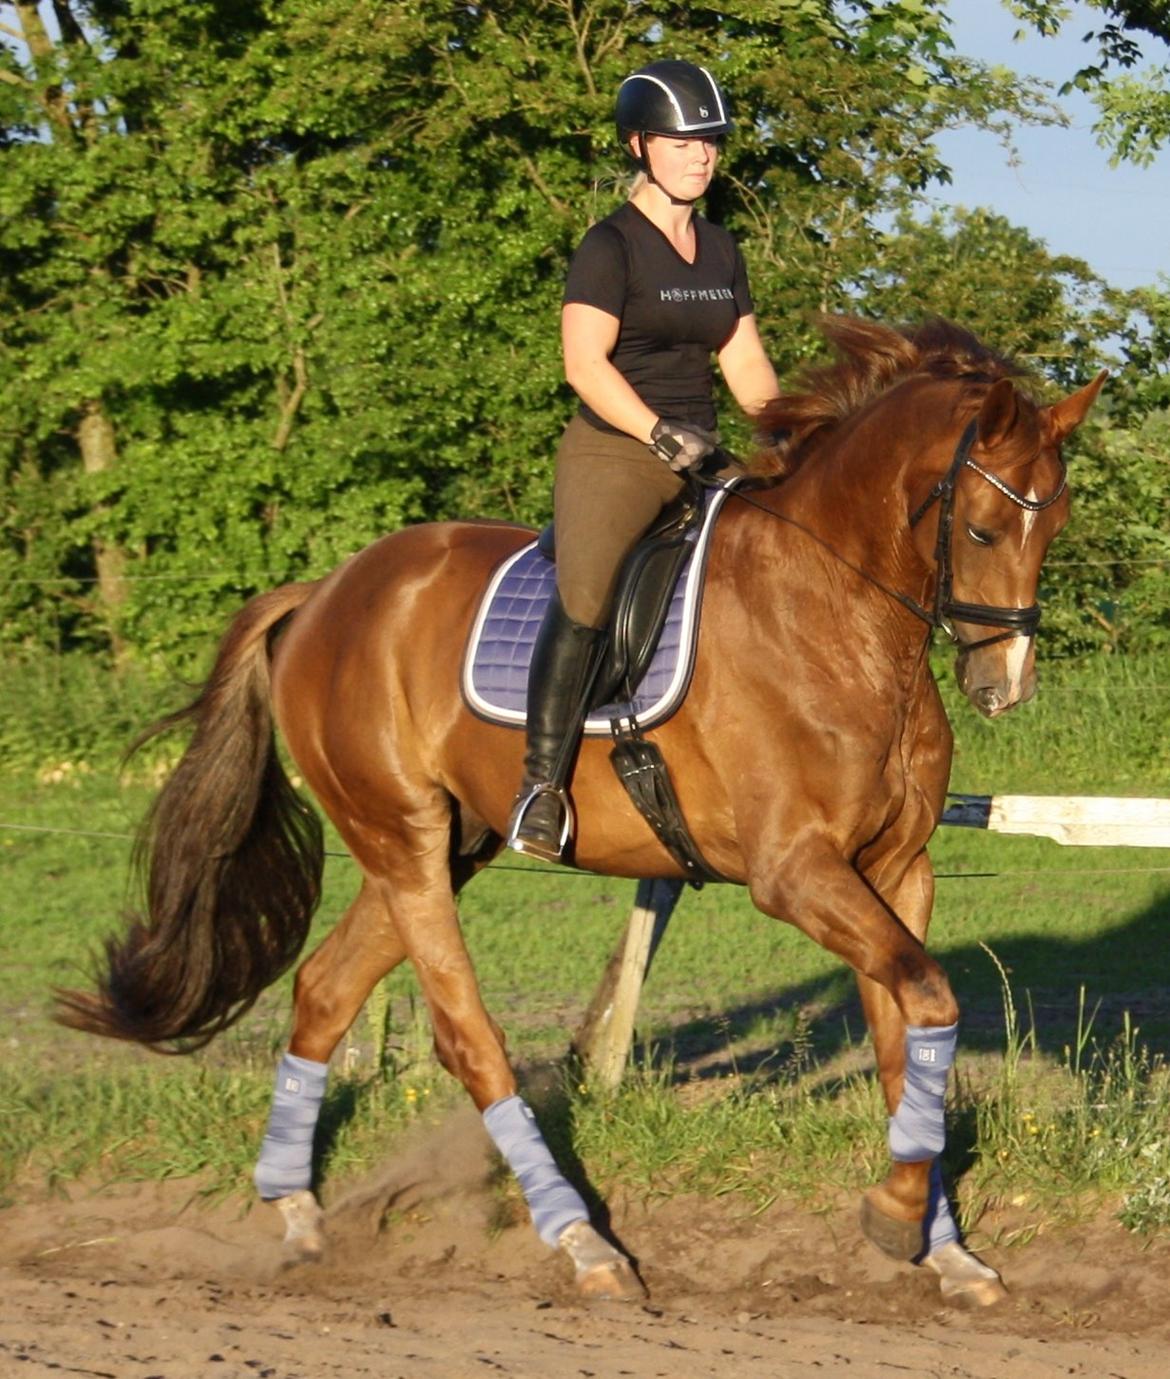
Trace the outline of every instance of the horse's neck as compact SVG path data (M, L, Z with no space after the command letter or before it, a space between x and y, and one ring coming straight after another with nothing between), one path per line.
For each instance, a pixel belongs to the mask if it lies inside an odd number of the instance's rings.
M811 529L842 556L855 562L866 562L873 575L907 573L918 563L914 555L907 503L907 471L915 458L905 442L892 442L875 427L829 436L800 469L777 490L777 511Z

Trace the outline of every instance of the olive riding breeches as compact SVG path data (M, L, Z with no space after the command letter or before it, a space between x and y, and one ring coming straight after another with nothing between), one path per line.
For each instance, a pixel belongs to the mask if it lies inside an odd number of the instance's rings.
M565 430L557 455L554 497L557 585L565 612L577 623L596 628L603 626L609 614L617 577L623 560L665 506L679 494L684 481L642 443L632 437L602 432L577 415Z

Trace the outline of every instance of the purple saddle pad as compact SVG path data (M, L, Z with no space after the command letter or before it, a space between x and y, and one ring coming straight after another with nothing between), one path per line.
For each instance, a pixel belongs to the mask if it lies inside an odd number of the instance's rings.
M504 561L493 574L472 629L464 659L462 682L463 697L474 713L489 721L520 727L525 723L528 672L535 640L555 584L554 565L538 551L535 540ZM734 481L708 492L704 523L686 538L693 545L675 589L662 634L651 661L631 700L596 708L586 721L585 732L590 735L609 735L613 718L635 715L644 728L662 722L678 709L690 681L697 635L702 583L713 522Z

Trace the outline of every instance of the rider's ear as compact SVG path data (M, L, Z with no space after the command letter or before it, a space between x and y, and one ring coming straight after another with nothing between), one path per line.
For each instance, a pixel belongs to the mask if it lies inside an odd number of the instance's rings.
M1103 370L1089 384L1047 409L1048 417L1055 442L1060 443L1081 424L1095 400L1108 374L1108 370Z
M981 445L985 450L990 450L1001 444L1013 428L1018 417L1018 399L1014 383L1010 378L997 380L988 391L977 418L978 438Z

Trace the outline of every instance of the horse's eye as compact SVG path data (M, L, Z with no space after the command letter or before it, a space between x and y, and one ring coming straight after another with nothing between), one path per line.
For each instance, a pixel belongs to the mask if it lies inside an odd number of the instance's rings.
M989 546L994 544L996 537L994 532L967 523L966 531L969 538L978 545Z

